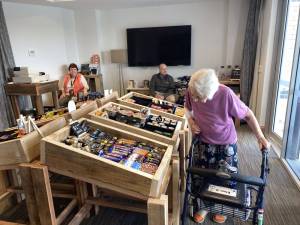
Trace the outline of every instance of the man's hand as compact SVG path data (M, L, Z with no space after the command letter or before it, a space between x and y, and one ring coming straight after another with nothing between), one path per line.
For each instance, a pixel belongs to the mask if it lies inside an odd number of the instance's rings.
M58 99L61 99L65 97L66 96L64 92L60 95L60 98Z

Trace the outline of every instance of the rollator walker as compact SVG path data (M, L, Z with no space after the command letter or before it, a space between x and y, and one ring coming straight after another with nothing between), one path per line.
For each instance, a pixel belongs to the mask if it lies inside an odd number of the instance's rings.
M252 220L252 225L263 225L264 207L264 193L267 182L267 177L269 173L268 157L269 149L261 149L262 157L260 177L242 175L237 173L231 173L227 171L218 169L206 169L197 167L196 162L197 153L194 148L201 143L200 137L194 137L190 149L188 157L188 164L186 182L186 187L183 208L181 218L181 224L183 225L187 224L186 221L189 217L193 217L193 214L199 210L206 210L210 213L215 214L220 214L228 217L238 218L244 221ZM230 188L227 186L228 182L235 182L234 188Z

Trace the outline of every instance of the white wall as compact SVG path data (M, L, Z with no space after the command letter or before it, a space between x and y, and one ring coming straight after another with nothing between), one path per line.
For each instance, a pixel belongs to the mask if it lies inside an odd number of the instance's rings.
M74 11L75 15L76 33L77 40L79 53L79 62L82 63L89 63L90 61L90 57L95 53L99 54L100 50L98 44L98 39L99 39L97 31L98 28L96 24L97 23L96 16L96 12L95 10L85 9L79 9L81 10L76 10Z
M226 65L230 64L234 66L236 62L239 65L241 65L242 56L244 40L248 13L249 5L249 0L229 0L228 4L228 8L227 13L228 11L227 23L228 29L226 38L227 38L226 62Z
M161 26L184 25L188 24L192 25L192 66L169 67L169 73L175 77L185 75L189 75L198 69L204 67L218 68L221 65L227 64L236 65L240 65L245 26L247 16L249 0L202 0L198 3L162 6L101 11L97 11L97 17L99 32L101 36L99 45L102 52L106 53L113 49L121 49L126 48L126 28L141 27ZM125 67L124 71L125 87L128 79L133 79L142 84L142 80L151 78L151 75L157 72L157 68L153 67L140 68L136 67ZM104 57L102 69L104 77L104 83L105 87L109 87L118 88L117 80L118 74L117 65L111 65L109 59Z
M65 71L65 65L73 61L78 62L78 57L77 42L75 32L74 14L72 10L68 10L55 7L50 7L4 2L3 7L11 43L15 60L16 66L27 66L34 71L43 71L50 74L50 80L61 79ZM33 57L28 55L29 48L35 50L35 56Z
M38 6L4 2L4 10L15 58L17 65L26 65L35 70L48 72L52 79L60 79L64 73L62 66L71 62L80 63L87 63L91 55L95 53L101 53L102 68L104 87L118 89L118 65L111 64L108 52L112 49L126 48L126 28L136 27L166 26L192 24L192 66L169 67L169 73L175 77L189 75L200 68L205 67L217 68L223 64L240 65L249 0L199 0L199 3L170 5L164 6L109 10L89 10L85 9L75 10L69 10L52 7ZM157 67L124 67L125 87L128 79L135 79L141 86L143 79L150 79L152 75L157 72ZM28 57L28 49L33 49L37 52L35 57Z

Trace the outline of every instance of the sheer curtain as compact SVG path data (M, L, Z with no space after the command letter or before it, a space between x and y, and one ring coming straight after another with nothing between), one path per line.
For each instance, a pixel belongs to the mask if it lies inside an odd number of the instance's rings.
M242 61L241 70L241 86L240 90L241 98L245 103L247 105L249 105L252 88L253 81L255 68L255 64L257 53L257 48L259 33L259 23L262 7L263 0L251 0L250 3L247 21L245 36Z
M2 1L0 1L0 116L0 130L2 130L14 124L15 122L10 101L6 95L4 88L4 85L10 77L10 74L12 74L12 69L15 65L13 54L10 42L7 28L3 10Z

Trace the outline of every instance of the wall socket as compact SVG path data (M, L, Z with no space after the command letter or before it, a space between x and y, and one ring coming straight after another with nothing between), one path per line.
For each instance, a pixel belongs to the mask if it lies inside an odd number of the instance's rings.
M31 57L35 57L36 53L34 49L29 49L28 52L28 56Z

